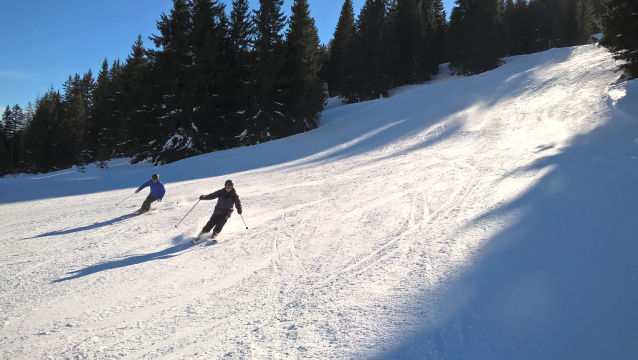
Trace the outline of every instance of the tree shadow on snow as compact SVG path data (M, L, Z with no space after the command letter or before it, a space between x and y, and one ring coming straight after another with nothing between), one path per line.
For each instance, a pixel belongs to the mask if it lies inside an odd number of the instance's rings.
M572 145L555 155L545 157L520 172L549 171L530 191L513 201L475 220L473 225L517 214L518 221L486 241L473 267L460 278L413 300L426 311L422 314L414 314L424 326L409 335L401 334L402 340L398 346L376 358L385 359L634 359L638 351L638 260L638 203L636 195L636 181L638 177L638 162L634 157L637 151L632 141L638 133L638 122L621 116L612 109L613 120L590 133L578 137ZM445 310L429 311L432 297L449 307Z
M156 252L144 255L131 256L123 259L112 261L87 267L86 268L68 273L70 276L60 279L52 281L52 283L57 283L82 277L104 271L121 268L129 266L136 265L151 261L158 260L168 259L178 255L181 252L191 247L190 242L184 243L179 240L183 240L183 236L181 235L174 239L174 242L180 241L179 243L169 248Z
M53 236L62 235L79 232L83 231L90 230L112 225L119 222L126 220L130 218L135 215L129 214L128 215L120 216L113 219L101 222L96 223L89 225L67 230L61 230L44 233L36 236L24 239L32 239Z

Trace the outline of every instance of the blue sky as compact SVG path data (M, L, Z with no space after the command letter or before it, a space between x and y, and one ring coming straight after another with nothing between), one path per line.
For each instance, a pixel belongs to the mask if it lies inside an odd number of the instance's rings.
M105 57L111 62L118 58L125 59L138 35L142 35L146 47L152 47L149 35L158 34L156 23L162 13L168 13L172 7L172 0L113 0L105 1L83 0L23 0L3 2L2 7L3 16L0 22L0 100L1 112L8 105L12 106L17 104L24 108L28 102L35 103L36 96L44 94L51 86L59 90L69 75L82 74L92 69L95 77ZM321 41L326 43L331 39L344 0L308 0L311 14L315 19ZM356 16L365 0L353 0ZM284 11L289 14L293 0L284 0ZM445 10L449 13L453 6L453 0L444 0ZM221 0L226 4L228 14L232 0ZM258 0L249 0L252 7L258 6Z

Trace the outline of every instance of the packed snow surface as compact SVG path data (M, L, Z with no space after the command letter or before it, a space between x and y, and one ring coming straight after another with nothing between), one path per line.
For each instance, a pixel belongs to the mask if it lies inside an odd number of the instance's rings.
M264 144L203 155L159 167L113 160L108 169L89 169L84 175L73 169L48 174L0 179L0 358L5 359L531 359L636 359L638 352L638 128L636 83L619 80L611 54L600 47L584 46L509 58L496 70L473 77L448 76L428 84L397 89L390 98L345 106L333 99L317 130ZM198 196L221 189L226 179L233 180L244 207L243 219L234 213L215 245L189 242L211 216L215 201L198 201ZM138 209L148 190L124 200L155 172L168 190L163 202L153 204L151 213L135 217L121 217Z

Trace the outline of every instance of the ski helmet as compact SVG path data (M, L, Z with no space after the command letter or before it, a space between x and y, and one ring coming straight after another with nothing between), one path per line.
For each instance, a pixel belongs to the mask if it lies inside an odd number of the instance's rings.
M229 186L233 187L234 185L232 181L233 180L226 180L225 185L225 186Z
M157 174L153 174L152 177L152 179L157 180L159 180L159 175Z

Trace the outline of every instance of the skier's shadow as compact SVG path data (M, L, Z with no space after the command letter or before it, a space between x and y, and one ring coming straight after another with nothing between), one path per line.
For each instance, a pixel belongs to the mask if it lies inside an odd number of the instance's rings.
M25 239L32 239L51 236L62 235L89 230L111 225L128 219L136 215L132 214L121 216L110 220L96 223L89 225L67 230L62 230L54 231L38 235L30 238Z
M154 260L168 259L174 257L180 252L192 246L188 241L187 243L179 243L167 249L153 253L142 255L133 256L123 259L90 266L80 270L69 272L70 276L52 281L52 283L57 283L82 277L103 271L120 268L128 266L135 265ZM175 240L179 240L183 236L178 236Z

